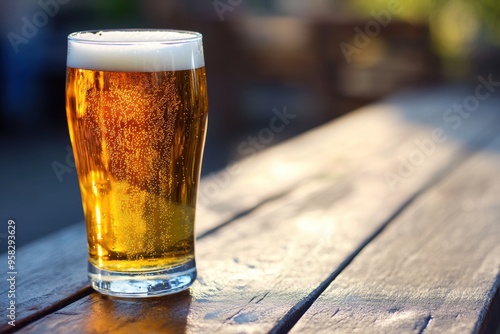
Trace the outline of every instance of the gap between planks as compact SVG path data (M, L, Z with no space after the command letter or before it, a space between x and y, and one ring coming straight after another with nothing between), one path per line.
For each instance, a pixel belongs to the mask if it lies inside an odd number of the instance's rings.
M276 195L271 195L266 198L248 209L245 209L238 213L234 213L231 217L226 219L221 223L205 232L199 235L198 239L203 238L214 233L214 232L218 231L236 220L248 215L263 205L263 204L271 202L281 197L288 192L289 189L286 190L280 194ZM354 256L351 256L351 259L346 260L341 264L339 268L345 268L352 260L362 249L367 244L377 236L382 230L375 232L371 237L367 238L365 242L361 245L359 251L354 251ZM403 210L407 205L411 203L405 202L399 209L397 213ZM447 162L442 169L451 168L448 164L453 163L453 160ZM461 152L458 152L458 155L456 152L453 157L459 156ZM93 291L88 286L89 294ZM438 173L440 174L439 170L433 177L434 179ZM393 218L392 216L386 224ZM58 310L52 310L52 313L56 311ZM79 299L71 301L75 302ZM409 201L413 200L410 197ZM381 229L385 228L383 225ZM314 300L310 302L312 304ZM328 286L329 282L325 287ZM71 302L67 304L68 306ZM51 314L48 313L44 315ZM331 280L335 279L335 277ZM298 305L302 303L298 303Z
M474 331L476 333L493 333L500 334L500 316L499 318L500 310L500 273L496 279L494 285L497 290L491 293L491 301L490 305L483 310L485 317L484 315L485 322L478 321L475 326Z
M335 279L360 253L366 246L374 240L413 202L426 192L438 184L448 176L451 171L463 164L484 148L494 141L497 137L497 133L493 131L488 136L473 143L472 148L468 147L461 149L451 163L437 173L424 185L418 190L391 215L383 224L344 260L338 267L305 298L292 307L277 323L269 333L276 334L288 333L322 293ZM500 286L493 297L492 302L487 312L488 315L495 315L495 310L500 310ZM486 332L486 327L491 330L496 327L493 323L495 319L483 324L476 324L476 328L481 329L479 333Z
M35 313L15 321L17 322L15 327L7 326L0 327L0 331L7 334L12 333L46 316L56 312L77 301L93 293L98 293L92 289L90 285L88 285L77 292L66 298L61 300L56 303ZM236 214L212 228L202 233L196 237L197 241L215 233L222 228L226 227L236 220L248 215L257 210L264 205L275 200L277 200L284 196L296 187L298 185L295 184L284 191L277 194L275 194L264 199L255 205Z
M1 332L6 334L14 332L21 329L26 326L44 317L66 307L67 306L89 295L95 291L89 286L86 286L78 291L72 295L54 304L35 313L23 318L16 320L16 324L15 327L9 325L2 328L0 328Z
M237 211L232 215L216 225L203 232L196 237L196 240L200 240L217 232L221 229L227 227L237 220L249 215L263 206L274 201L278 200L286 195L306 180L302 179L294 183L280 192L276 193L272 193L268 196L252 206L241 211ZM25 326L50 314L55 312L88 295L95 292L89 285L82 289L79 293L85 291L87 294L79 294L69 296L59 301L55 304L34 314L32 314L20 319L19 324L16 328L18 330ZM318 175L310 175L306 178L307 180L314 176L318 177ZM411 133L409 133L402 137L410 137ZM308 136L307 132L301 136ZM315 129L308 134L315 132Z

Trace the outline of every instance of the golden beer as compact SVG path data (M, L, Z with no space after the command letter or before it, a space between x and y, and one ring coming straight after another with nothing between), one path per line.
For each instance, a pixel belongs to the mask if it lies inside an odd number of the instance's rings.
M208 108L205 69L201 61L180 65L184 60L175 59L183 55L161 50L171 48L171 44L149 47L156 52L176 60L165 66L164 59L134 46L136 36L130 43L133 53L117 46L116 53L130 53L130 62L120 54L116 62L82 61L80 68L77 60L70 63L71 45L68 54L66 93L66 107L69 130L75 156L87 230L91 281L98 290L113 290L113 280L108 277L117 274L121 285L126 276L134 282L139 280L178 279L168 271L192 263L190 275L194 281L194 224L197 194L207 121ZM145 296L176 292L186 287L174 287L167 292L149 287L146 292L140 286L138 292L128 293L130 287L123 288L119 286L117 291L100 291L108 294ZM158 71L148 71L149 61L159 61ZM146 54L138 60L133 58L142 52ZM91 42L88 49L95 48L95 44Z

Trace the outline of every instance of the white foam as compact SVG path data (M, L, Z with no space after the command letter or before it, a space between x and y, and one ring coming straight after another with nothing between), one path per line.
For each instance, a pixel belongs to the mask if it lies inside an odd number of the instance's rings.
M193 69L204 66L204 61L201 35L192 33L177 31L105 31L97 33L83 32L70 35L68 44L67 67L107 71L144 72L171 71Z

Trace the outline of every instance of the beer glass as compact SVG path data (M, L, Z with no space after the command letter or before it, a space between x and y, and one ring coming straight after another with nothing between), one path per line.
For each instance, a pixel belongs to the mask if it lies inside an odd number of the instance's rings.
M68 35L66 94L66 108L69 131L77 169L88 238L88 276L93 288L104 294L123 297L148 297L174 293L189 288L196 276L194 249L194 225L197 193L207 122L207 98L206 79L201 35L195 32L166 30L116 30L79 32Z

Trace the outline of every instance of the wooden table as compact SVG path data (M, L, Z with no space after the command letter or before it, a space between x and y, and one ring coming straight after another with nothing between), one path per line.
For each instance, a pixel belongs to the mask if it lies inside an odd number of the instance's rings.
M478 88L438 87L404 93L361 109L286 142L245 158L219 174L209 176L203 180L197 219L197 256L199 277L190 290L171 296L142 300L112 299L94 292L86 282L86 242L84 224L80 223L17 250L16 267L16 327L9 326L5 315L8 304L6 284L2 283L1 303L2 315L1 332L16 329L20 333L283 333L462 333L495 333L500 317L500 100L486 93L499 87ZM465 104L470 111L453 112L454 105ZM22 222L17 222L18 234L22 231Z

